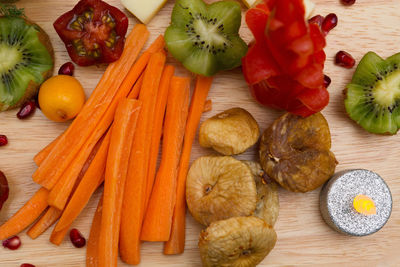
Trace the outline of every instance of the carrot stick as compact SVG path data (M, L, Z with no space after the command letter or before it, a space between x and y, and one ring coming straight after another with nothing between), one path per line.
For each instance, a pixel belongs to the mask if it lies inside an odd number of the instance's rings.
M178 167L180 158L188 111L190 82L190 78L174 77L171 80L171 85L169 94L164 126L163 144L161 164L157 174L155 183L151 195L149 203L143 223L141 235L141 240L150 241L168 241L170 234L177 190L176 186L177 182Z
M142 87L143 81L144 73L142 73L137 81L133 87L127 98L130 99L137 99L139 94Z
M140 92L139 98L142 102L141 116L139 117L137 127L133 141L126 182L122 211L120 237L120 252L122 260L130 264L138 264L140 261L140 234L144 212L146 185L146 180L148 172L148 163L150 151L152 126L153 122L157 93L166 58L165 54L161 52L157 52L151 56L150 60L144 74L142 89Z
M35 162L37 166L41 166L40 165L45 159L55 146L57 143L61 138L63 134L61 134L54 140L44 148L38 153L34 156L34 162Z
M77 188L74 192L60 219L55 228L55 231L60 231L65 228L71 225L87 204L90 198L97 188L103 182L108 150L110 142L110 135L111 137L110 130L106 135L97 153L84 176L83 177Z
M123 99L120 103L116 111L113 126L111 132L111 140L107 160L104 188L104 195L99 244L98 260L99 266L106 267L117 266L118 258L118 247L121 211L125 184L128 166L128 159L131 151L133 138L135 131L137 120L141 106L141 102L136 100Z
M148 37L149 33L146 27L142 24L136 24L131 32L127 37L124 50L119 60L109 65L99 83L86 103L81 111L52 150L33 175L34 181L42 185L47 189L51 189L59 179L66 169L69 169L69 165L77 156L80 151L88 156L91 150L90 147L82 149L85 143L94 146L110 125L116 108L116 104L112 105L114 101L119 101L118 95L126 96L131 88L128 88L128 92L121 92L119 89L141 50ZM111 119L104 114L111 113ZM98 127L100 123L103 127ZM99 122L105 121L103 124Z
M159 90L157 95L157 99L155 111L152 135L151 139L151 143L148 174L147 180L146 191L145 207L147 207L151 192L154 182L156 171L157 160L159 151L160 144L165 113L170 82L175 70L174 66L167 65L164 70L163 74L161 78Z
M18 210L10 219L0 226L0 240L6 239L19 233L36 220L40 215L48 206L47 201L46 201L49 191L41 187L33 196L29 201L25 203L25 205Z
M164 250L164 254L178 254L183 253L185 245L185 216L186 208L185 195L186 177L188 172L190 157L192 146L204 107L207 96L212 83L212 78L208 77L198 76L197 79L189 110L188 119L186 126L184 141L178 172L177 197L174 212L171 233L169 240L165 243Z
M54 228L50 236L49 241L55 245L59 246L61 244L69 230L71 225L67 225L69 226L65 228L60 231L55 231L55 229Z
M86 250L86 267L97 267L98 265L98 248L99 240L101 225L101 221L103 205L103 194L99 200L98 205L93 218L90 232Z
M59 219L62 213L62 211L57 209L53 207L49 207L48 209L40 219L28 230L27 235L33 239L35 239L41 235L44 232Z

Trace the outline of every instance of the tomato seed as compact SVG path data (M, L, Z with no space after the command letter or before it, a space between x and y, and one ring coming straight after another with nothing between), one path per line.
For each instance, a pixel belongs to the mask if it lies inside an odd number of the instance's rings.
M355 64L355 59L348 53L344 51L338 51L335 57L335 63L340 66L347 68L352 68Z
M72 62L67 62L63 64L60 68L58 72L58 74L62 75L66 75L73 76L75 67L74 66Z
M7 248L11 250L15 250L19 248L21 245L21 241L19 237L17 236L13 236L15 237L12 237L3 241L2 243L3 247Z
M4 146L8 144L8 141L7 136L3 135L0 135L0 146Z
M17 114L17 117L20 119L24 119L28 118L31 114L33 114L36 108L36 104L34 100L29 101L25 102Z
M331 78L329 76L325 75L324 76L324 87L327 88L328 88L331 83Z
M355 0L341 0L341 3L344 5L352 5L357 1Z
M77 229L76 230L75 228L70 231L70 239L72 243L75 247L80 248L84 247L86 243L86 240Z
M323 21L321 27L322 31L326 34L325 35L329 33L332 29L336 27L338 22L338 19L336 15L337 14L331 13L327 15Z

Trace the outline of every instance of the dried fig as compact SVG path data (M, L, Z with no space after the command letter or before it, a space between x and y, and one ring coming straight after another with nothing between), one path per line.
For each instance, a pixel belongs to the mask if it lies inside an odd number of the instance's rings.
M199 141L200 145L207 148L210 147L219 152L226 155L240 154L256 143L260 135L259 130L259 126L251 114L247 111L241 108L232 108L210 118L203 122L199 131Z
M251 216L249 217L236 217L225 220L214 222L206 229L201 232L199 242L200 254L204 267L245 267L255 266L265 258L274 247L277 239L277 235L273 228L264 221L256 217Z
M258 162L250 161L244 161L249 167L253 174L254 179L256 183L257 195L257 199L256 208L253 215L266 221L269 225L274 226L277 220L279 213L279 203L278 186L275 182L270 179L268 181L264 178L265 173L261 166Z
M245 163L228 156L221 157L209 156L201 157L194 161L188 173L186 185L186 197L188 208L192 215L196 220L204 225L209 225L211 222L238 216L247 216L252 214L256 207L257 195L255 182L252 174L249 168Z
M315 189L320 186L333 175L337 162L334 155L330 150L331 146L331 138L328 123L320 112L305 118L287 113L276 120L263 134L260 145L260 156L261 164L267 175L275 180L283 187L288 190L296 192L307 192Z

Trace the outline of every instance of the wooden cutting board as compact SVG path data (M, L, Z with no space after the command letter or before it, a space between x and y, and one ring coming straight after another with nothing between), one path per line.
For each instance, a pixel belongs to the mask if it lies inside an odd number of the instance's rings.
M358 0L354 6L348 7L342 6L339 0L314 0L317 5L315 13L324 15L333 12L339 16L339 24L328 36L326 72L333 80L329 90L331 97L330 104L323 112L331 127L333 150L339 162L337 170L353 168L366 168L377 172L385 179L391 190L394 202L392 215L386 226L376 234L361 238L344 236L330 229L321 218L319 211L319 189L305 194L293 193L280 189L280 213L276 228L278 240L274 249L260 266L329 265L362 266L400 266L400 169L400 136L379 136L367 133L348 118L344 110L342 90L350 80L354 70L350 70L338 67L333 64L333 57L338 50L347 50L358 60L368 51L375 51L385 58L399 51L400 0ZM65 129L69 124L51 122L38 110L33 117L25 121L18 120L15 115L17 110L0 113L0 133L9 136L9 145L0 149L0 169L7 175L10 185L10 197L0 214L0 223L2 223L20 208L39 187L31 181L31 176L35 169L35 165L32 159L35 154ZM31 240L24 232L20 234L23 244L19 250L11 251L0 247L0 266L11 267L27 262L39 266L85 266L85 249L75 249L67 238L59 248L48 242L49 231L36 240ZM251 112L257 120L262 131L282 113L262 107L255 102L250 95L239 68L232 71L219 73L216 77L209 97L213 102L213 108L211 112L204 114L202 120L231 107L241 106ZM26 16L36 22L49 34L56 53L55 70L69 58L64 46L53 28L52 24L58 16L72 8L79 1L39 0L20 0L17 6L25 8ZM188 213L186 250L184 254L177 256L163 256L161 243L144 243L142 247L142 266L201 266L197 242L199 233L202 228ZM75 75L81 82L88 97L104 71L104 67L77 67ZM174 0L169 2L148 26L151 33L150 42L164 31L169 22ZM99 195L98 191L73 225L88 237L93 214ZM213 151L200 148L196 140L193 149L192 160L202 155L213 153ZM244 23L240 33L246 41L250 41L252 37ZM242 159L255 159L255 148L238 157ZM130 27L138 22L128 11L124 10L129 15ZM119 0L106 0L111 4L123 9ZM179 74L188 74L182 67L178 67ZM169 57L169 62L180 65Z

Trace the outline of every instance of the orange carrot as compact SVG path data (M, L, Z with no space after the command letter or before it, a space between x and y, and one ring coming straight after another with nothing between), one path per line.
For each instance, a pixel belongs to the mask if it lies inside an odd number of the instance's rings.
M97 267L98 265L98 248L101 225L101 221L103 204L103 194L99 200L98 205L93 218L90 232L86 250L86 267Z
M49 207L48 209L40 219L28 230L27 235L33 239L35 239L38 237L43 233L61 217L62 211L57 209L53 207Z
M203 109L204 114L206 112L208 112L212 110L212 100L207 100L204 105L204 111Z
M18 210L10 219L0 226L0 241L8 238L19 233L36 220L40 215L48 206L47 201L46 202L49 191L44 188L40 188L33 196L29 201L25 203L25 205Z
M137 99L138 96L142 87L143 81L144 73L142 73L137 81L133 87L127 98L130 99Z
M110 142L110 135L111 137L110 130L106 135L97 153L84 176L83 177L77 188L74 192L60 219L55 228L55 231L60 231L68 227L76 218L81 212L88 202L90 198L95 191L98 186L103 182L108 150Z
M120 103L116 111L113 125L111 131L111 140L107 160L104 187L104 195L99 245L98 260L99 266L106 267L117 266L118 258L118 248L120 221L123 196L128 166L132 143L137 121L141 106L141 102L136 100L124 99Z
M138 264L140 261L140 234L144 212L145 199L148 169L148 164L150 151L152 127L157 94L166 58L165 54L161 52L157 52L151 56L150 60L144 74L142 89L140 92L139 98L142 102L141 116L139 117L137 127L133 141L127 176L122 210L120 240L120 252L122 260L130 264Z
M81 111L52 150L33 175L33 180L46 188L51 189L67 169L71 168L70 163L76 158L79 152L86 153L86 158L91 153L90 145L94 146L108 128L112 121L116 106L116 104L112 105L115 101L119 101L118 95L126 96L131 88L128 88L128 92L120 92L120 87L136 59L140 51L148 37L149 33L146 27L142 24L136 24L131 32L127 37L124 50L119 60L110 64L104 74L96 88L86 103ZM108 112L112 116L104 116ZM87 148L82 149L86 143ZM74 170L82 168L75 167ZM86 162L85 158L81 163Z
M156 171L157 160L158 156L163 126L164 118L165 113L170 82L175 70L174 66L167 65L164 70L163 74L161 78L159 90L157 95L157 99L154 118L153 123L153 128L151 140L148 175L147 179L146 192L145 207L147 207L151 192L154 182Z
M185 196L186 178L189 166L190 157L192 146L204 107L207 96L212 83L212 78L208 77L198 76L197 79L189 110L188 119L186 126L183 148L179 166L178 174L177 195L173 218L171 233L169 240L165 243L164 250L164 254L178 254L183 253L185 245L185 217L186 207Z
M59 246L61 244L69 230L71 225L68 225L68 226L60 231L55 231L55 229L54 228L51 234L49 239L52 244Z
M34 156L34 161L38 167L40 165L45 159L55 146L57 143L61 138L63 134L61 134L49 144L38 153Z
M177 182L178 167L180 158L188 111L190 82L190 78L172 77L169 94L164 126L162 157L160 167L157 173L156 180L151 195L149 203L143 223L141 235L141 240L150 241L168 241L170 234L177 190L176 186Z

